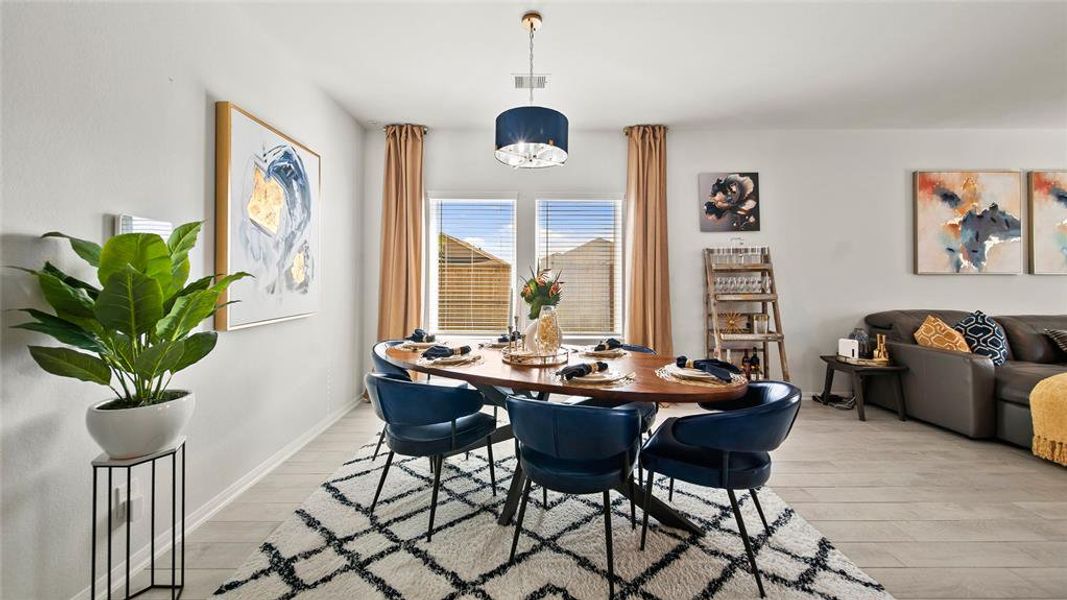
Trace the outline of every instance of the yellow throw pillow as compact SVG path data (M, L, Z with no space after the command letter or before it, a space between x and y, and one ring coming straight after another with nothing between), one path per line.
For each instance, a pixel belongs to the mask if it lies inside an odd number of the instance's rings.
M970 353L970 349L963 335L938 318L932 315L928 315L924 322L915 333L914 337L917 343L922 346Z

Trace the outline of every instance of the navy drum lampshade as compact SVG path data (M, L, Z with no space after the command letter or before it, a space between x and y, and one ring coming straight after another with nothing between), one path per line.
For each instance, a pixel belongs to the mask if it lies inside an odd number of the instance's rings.
M496 117L495 156L501 163L517 168L541 168L561 165L568 159L568 118L563 114L550 108L535 106L522 106L504 111Z

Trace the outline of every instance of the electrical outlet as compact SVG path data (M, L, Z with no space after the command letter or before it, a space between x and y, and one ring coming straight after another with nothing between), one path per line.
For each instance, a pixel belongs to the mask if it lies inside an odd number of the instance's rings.
M139 521L143 517L144 507L144 501L139 479L134 476L130 484L129 506L127 502L127 484L123 482L115 485L112 491L112 529L117 529L124 524L127 518L127 512L131 517L131 522Z

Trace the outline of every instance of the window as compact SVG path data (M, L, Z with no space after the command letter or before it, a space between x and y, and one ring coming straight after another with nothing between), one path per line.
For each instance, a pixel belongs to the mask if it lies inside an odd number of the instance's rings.
M432 198L429 203L428 306L430 328L435 332L458 334L498 334L506 329L510 318L515 276L515 201L511 199L444 199Z
M622 306L621 200L538 199L537 206L536 256L538 269L550 269L563 275L563 297L558 307L560 325L565 335L581 335L596 336L621 334Z

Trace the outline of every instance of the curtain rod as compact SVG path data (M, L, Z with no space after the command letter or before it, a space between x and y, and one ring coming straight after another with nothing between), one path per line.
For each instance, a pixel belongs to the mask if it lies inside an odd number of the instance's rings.
M406 123L392 123L382 127L382 132L386 131L389 126L400 125L409 125ZM421 127L424 134L428 132L428 127L424 126L425 125L411 124L417 127Z

